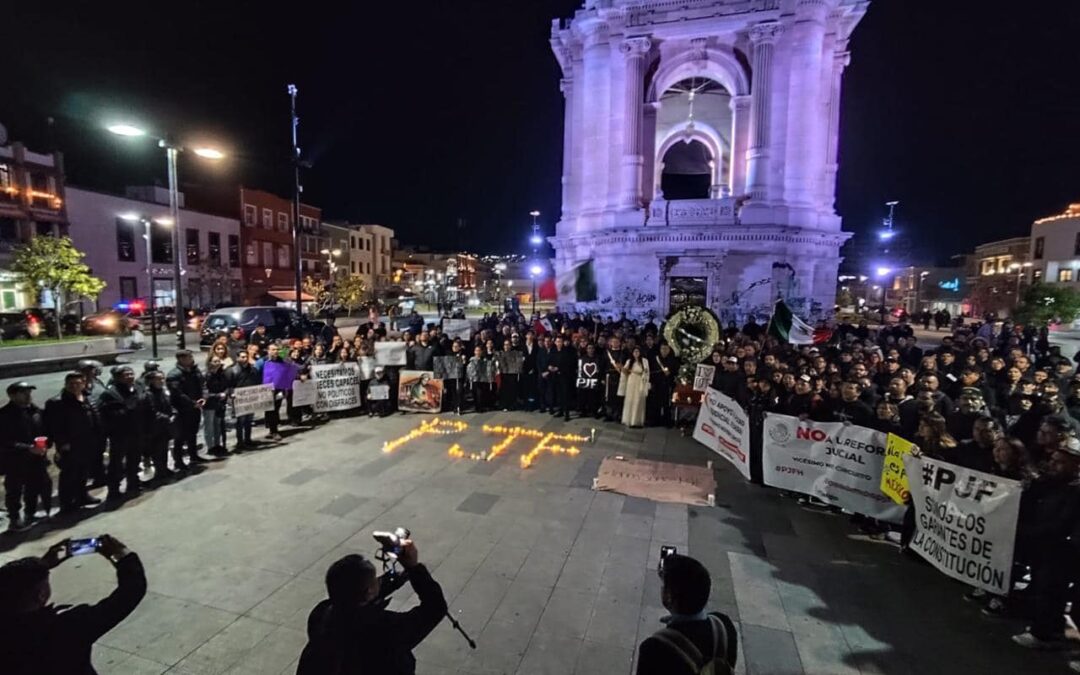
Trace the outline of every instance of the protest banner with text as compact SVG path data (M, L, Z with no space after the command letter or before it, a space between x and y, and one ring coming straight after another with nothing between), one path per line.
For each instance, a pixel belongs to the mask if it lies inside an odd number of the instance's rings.
M944 574L995 594L1005 595L1010 591L1015 537L1021 497L1021 486L1019 482L922 456L908 455L903 458L910 481L911 498L916 514L916 531L909 546Z
M317 388L314 382L310 380L298 380L294 382L292 394L292 405L295 407L310 406L315 406L317 399Z
M693 438L720 455L735 466L746 479L750 480L749 451L750 444L749 437L750 433L747 416L739 404L714 388L708 387L702 399L694 431Z
M897 504L905 504L910 492L907 476L903 461L904 456L910 454L914 444L893 433L889 433L887 438L886 451L880 485L882 492L888 496Z
M904 509L883 493L880 487L886 444L886 433L840 422L816 422L789 416L769 413L765 418L763 440L763 478L766 485L814 496L830 504L880 520L897 523L902 521Z
M715 372L715 366L709 365L697 364L693 381L693 390L703 392L711 386Z
M234 415L238 417L265 412L274 409L274 386L270 384L259 385L236 388L232 390Z
M375 357L376 365L383 366L405 366L407 362L407 350L405 342L389 342L383 341L374 343Z
M442 332L451 340L457 339L470 340L472 333L471 321L467 319L454 319L444 318L442 321Z
M311 380L316 388L315 412L328 412L352 409L360 406L360 369L358 364L354 362L313 365L310 370Z

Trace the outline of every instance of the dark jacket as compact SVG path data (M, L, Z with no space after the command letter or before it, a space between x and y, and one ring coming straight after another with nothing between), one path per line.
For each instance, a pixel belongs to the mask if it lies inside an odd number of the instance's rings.
M835 421L848 422L857 426L868 427L872 425L874 418L874 413L870 406L858 399L848 402L838 398L833 404L832 409L832 416Z
M224 410L225 404L227 394L232 385L226 369L222 368L215 372L210 372L205 376L206 394L206 402L205 409L216 410Z
M308 643L303 650L296 675L339 675L375 673L382 675L415 674L416 661L411 652L438 624L446 614L447 606L442 590L422 564L408 570L408 579L420 601L419 605L403 613L388 611L376 603L354 608L335 608L328 599L321 602L313 609L308 619Z
M35 437L46 435L46 430L43 411L37 406L32 404L24 409L9 401L6 405L0 408L0 470L5 469L16 457L25 456L30 456Z
M98 411L91 401L89 396L84 395L81 401L66 391L62 391L59 395L47 401L45 407L45 422L48 436L58 448L77 451L94 449L99 445L104 431Z
M251 364L244 366L237 362L227 370L231 388L238 388L252 386L257 386L262 384L262 374L257 367Z
M146 399L134 384L129 388L124 385L114 382L102 393L100 400L100 409L105 430L110 439L139 440L145 429L147 410Z
M148 387L145 394L146 398L146 410L149 434L153 438L159 440L170 437L173 432L175 410L171 402L169 393L166 388L156 389Z
M8 615L0 612L0 661L4 675L91 675L96 673L91 663L91 648L94 642L110 631L130 614L144 597L147 587L143 567L137 555L131 553L116 562L117 587L109 596L93 605L49 606L28 614Z
M682 656L675 652L673 648L655 636L651 636L643 641L639 647L636 675L688 675L693 672ZM690 640L702 655L708 657L713 655L713 634L710 620L676 622L669 627L681 633ZM735 627L728 617L718 612L710 613L718 617L725 630L727 650L725 659L733 669L737 661L738 651L738 642ZM724 644L725 639L721 637L718 644Z
M196 409L196 401L204 397L205 380L203 375L194 364L190 370L186 370L179 367L173 368L169 373L166 380L173 406L180 412L188 413Z
M417 370L425 371L433 369L433 360L435 353L435 349L430 343L426 346L417 342L408 349L407 358L410 367Z

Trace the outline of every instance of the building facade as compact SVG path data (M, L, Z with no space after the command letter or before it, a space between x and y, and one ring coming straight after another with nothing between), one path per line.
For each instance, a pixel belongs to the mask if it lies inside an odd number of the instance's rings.
M947 310L953 317L970 314L968 278L966 267L962 264L954 267L908 267L898 271L892 278L892 282L888 287L886 297L886 306L902 308L912 315L926 310L934 313L939 310Z
M648 301L639 309L670 310L672 293L692 287L722 319L740 319L749 313L770 313L774 299L781 295L803 316L818 317L833 311L841 244L848 238L834 209L842 74L849 61L848 40L870 4L864 0L586 0L571 20L552 22L551 45L562 71L565 106L562 213L553 238L556 271L561 274L593 259L599 291L596 309L614 306L628 292Z
M394 231L387 227L373 224L347 225L350 232L347 262L349 273L362 279L372 299L378 298L395 283L393 271L394 247L393 243Z
M293 252L292 201L268 192L240 186L238 196L238 202L241 236L242 273L245 304L268 302L273 298L281 302L295 302L295 266ZM300 212L300 238L317 232L321 219L321 209L301 203Z
M977 245L970 259L968 278L968 295L972 315L976 317L991 315L1002 317L1010 316L1023 291L1025 279L1032 265L1029 258L1031 245L1030 237L1024 236Z
M8 311L33 306L37 303L36 295L20 287L9 269L14 249L37 235L66 236L70 233L66 208L63 158L60 153L43 154L31 151L22 144L16 142L9 145L0 145L0 311Z
M169 219L168 191L158 188L129 188L127 196L113 195L70 186L67 190L68 213L73 244L87 255L84 261L95 275L107 283L98 301L99 308L135 300L148 301L152 292L157 307L175 307L175 285L173 247L173 224ZM186 306L237 304L242 301L241 248L239 220L186 209L179 209L183 301Z
M1080 203L1071 204L1063 213L1037 220L1032 224L1029 253L1031 265L1029 279L1033 282L1042 282L1054 284L1080 284Z

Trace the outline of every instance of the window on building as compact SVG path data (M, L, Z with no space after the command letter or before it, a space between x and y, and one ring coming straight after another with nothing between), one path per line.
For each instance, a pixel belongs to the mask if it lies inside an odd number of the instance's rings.
M116 222L117 248L117 260L124 262L133 262L136 260L135 253L135 234L134 230L135 224L117 217Z
M351 236L350 237L350 246L352 249L356 249L357 247L356 237L353 235Z
M371 264L372 263L368 262L366 264L366 273L370 275L371 273Z
M259 266L258 257L256 247L252 244L248 244L245 253L245 264L249 266Z
M0 282L0 308L4 311L14 310L18 305L18 291L14 282Z
M228 235L228 263L230 267L240 267L240 252L239 235Z
M994 265L994 261L991 259L988 259L981 261L981 275L991 275L995 273Z
M17 239L17 227L16 222L13 218L7 217L0 217L0 241L6 241L10 242Z
M138 298L137 278L130 276L121 276L119 279L119 285L120 299L123 301L129 301Z
M1043 259L1044 253L1045 237L1037 237L1035 241L1033 257L1035 259Z
M262 242L262 264L264 268L268 268L273 267L274 258L273 257L273 244L270 242Z
M1033 282L1038 282L1042 280L1043 276L1043 270L1034 270L1033 275Z
M384 257L380 259L381 263L381 274L387 274L387 261L385 257Z
M153 263L158 264L171 264L173 260L172 231L170 226L164 225L154 222L151 226L151 258Z
M221 238L220 233L214 232L208 232L208 258L210 262L217 264L221 264Z
M352 274L356 274L357 273L356 268L356 262L354 261L350 261L350 270Z
M278 229L283 232L289 231L289 214L282 212L278 212L277 217Z
M291 267L291 246L287 245L282 245L278 250L278 266L281 268L287 268Z
M189 265L197 264L199 261L199 231L196 229L189 228L185 230L185 240L186 260Z
M264 208L262 211L262 224L263 228L268 229L273 229L274 225L274 218L272 209Z
M1063 268L1058 270L1058 282L1071 282L1073 279L1073 270L1070 268Z
M257 226L257 209L254 205L248 204L244 204L244 224L247 226Z

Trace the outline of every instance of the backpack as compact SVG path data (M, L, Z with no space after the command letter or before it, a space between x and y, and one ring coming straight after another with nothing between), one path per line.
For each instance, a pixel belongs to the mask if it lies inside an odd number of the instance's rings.
M674 628L664 628L652 636L665 644L681 657L692 672L698 675L732 675L733 669L728 660L729 644L728 628L717 615L709 614L708 619L712 633L712 649L711 656L705 656L688 637Z

